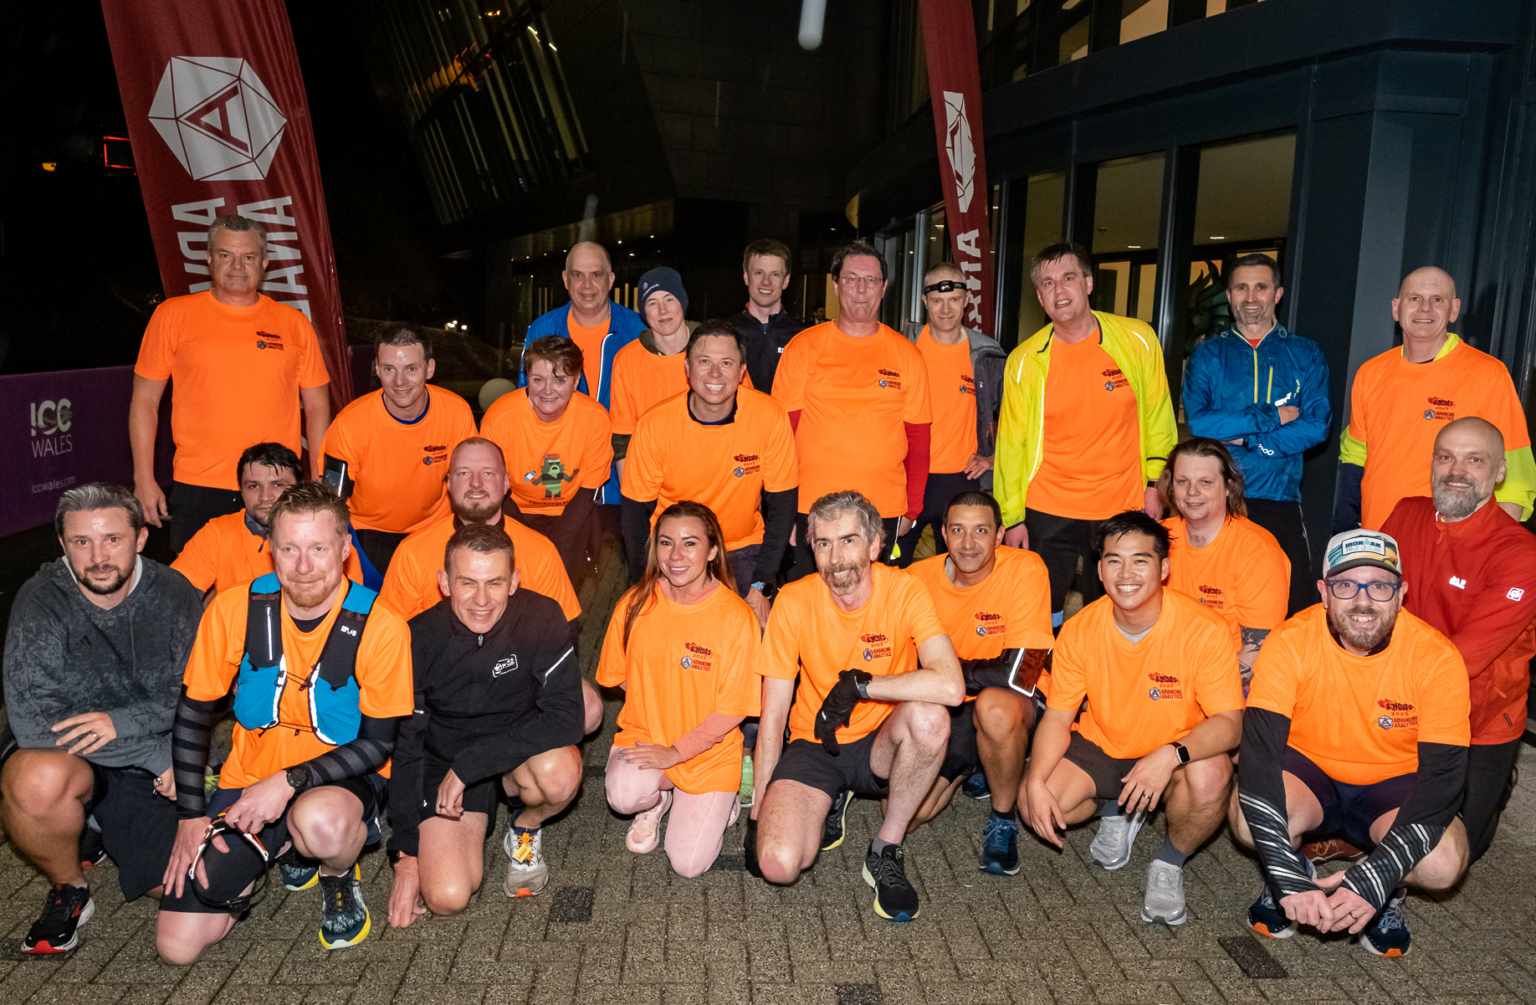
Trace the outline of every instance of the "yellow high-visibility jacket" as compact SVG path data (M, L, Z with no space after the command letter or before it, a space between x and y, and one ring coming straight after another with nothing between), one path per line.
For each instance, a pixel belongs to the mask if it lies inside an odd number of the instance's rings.
M994 473L994 494L1002 509L1005 526L1013 526L1024 519L1029 485L1043 457L1042 436L1046 381L1049 368L1054 325L1047 325L1012 351L1006 363ZM1159 339L1148 324L1138 320L1095 311L1101 345L1128 379L1136 399L1143 476L1149 484L1161 476L1167 455L1177 442L1177 431Z

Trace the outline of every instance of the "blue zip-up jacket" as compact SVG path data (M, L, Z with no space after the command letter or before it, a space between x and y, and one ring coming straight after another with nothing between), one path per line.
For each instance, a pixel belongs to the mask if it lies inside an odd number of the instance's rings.
M618 352L648 326L638 313L616 302L610 302L609 333L603 338L599 387L594 391L588 388L584 374L578 382L578 390L591 396L607 410L609 403L613 362ZM530 324L525 338L524 349L538 338L553 335L569 338L568 317L571 305L568 303L537 318ZM617 505L621 499L616 463L608 482L598 491L597 502ZM520 361L518 380L518 387L526 387L526 373Z
M1329 366L1316 342L1293 334L1278 323L1255 349L1233 327L1197 346L1186 363L1182 398L1188 423L1195 435L1226 441L1241 440L1241 445L1227 444L1246 481L1246 497L1299 503L1303 452L1325 440L1332 415L1328 394ZM1302 410L1298 418L1282 426L1277 409L1278 405L1294 405Z

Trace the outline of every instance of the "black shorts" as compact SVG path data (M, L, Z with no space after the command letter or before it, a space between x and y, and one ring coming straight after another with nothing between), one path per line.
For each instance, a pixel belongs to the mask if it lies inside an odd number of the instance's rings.
M437 816L437 792L452 764L424 752L420 814L419 819L426 820ZM478 812L486 814L490 821L494 821L502 783L501 776L497 776L465 787L461 808L466 812Z
M841 744L839 756L830 755L819 740L791 740L785 747L774 771L770 784L783 780L798 782L824 793L834 801L840 791L851 791L858 795L885 797L888 793L888 779L874 774L871 765L871 752L879 731L877 730L856 741Z
M93 776L92 795L86 807L87 817L94 817L108 856L118 868L118 879L125 901L132 901L161 885L175 839L177 827L175 804L153 792L154 776L140 768L109 768L88 761ZM0 737L0 769L18 748L8 727Z
M286 809L282 816L262 829L256 836L268 853L265 862L247 841L225 839L230 851L222 854L211 848L202 856L208 878L207 899L217 902L229 902L239 896L242 890L258 878L291 842ZM376 773L363 777L345 779L333 785L354 794L362 804L361 819L368 824L368 844L376 843L380 837L378 809L386 781ZM173 898L168 890L159 905L162 911L211 914L233 913L207 902L196 894L190 882L183 884L182 896ZM243 790L236 788L218 788L209 799L205 811L210 818L216 819L234 805Z
M941 766L938 777L949 783L968 776L981 767L974 716L975 701L967 701L957 707L950 707L950 733L944 761ZM1025 748L1027 752L1034 730L1034 725L1038 723L1045 707L1043 700L1038 693L1032 696L1020 696L1034 705L1034 721L1026 732Z
M1399 808L1414 788L1416 775L1411 773L1392 777L1370 785L1353 785L1337 781L1326 775L1322 769L1300 752L1287 746L1282 757L1282 769L1301 780L1318 800L1323 810L1323 823L1307 838L1316 839L1337 836L1362 849L1371 849L1375 844L1370 835L1371 824L1382 815Z
M1135 765L1138 759L1119 759L1108 756L1097 744L1084 738L1080 732L1073 731L1064 759L1069 761L1089 775L1094 781L1096 798L1118 800L1124 786L1123 779Z

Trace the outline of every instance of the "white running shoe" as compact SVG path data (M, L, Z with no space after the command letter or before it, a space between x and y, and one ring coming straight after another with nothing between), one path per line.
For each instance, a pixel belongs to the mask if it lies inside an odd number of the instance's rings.
M1110 872L1124 867L1130 860L1134 839L1146 820L1146 813L1138 810L1136 813L1101 817L1100 827L1089 848L1090 856L1094 862Z

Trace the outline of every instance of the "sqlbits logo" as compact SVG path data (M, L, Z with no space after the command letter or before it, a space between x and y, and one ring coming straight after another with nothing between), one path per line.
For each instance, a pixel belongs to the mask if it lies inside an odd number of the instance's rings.
M282 138L287 121L258 76L245 60L231 57L175 57L168 61L149 112L149 119L185 169L197 181L260 180L266 176Z
M32 452L35 458L71 453L73 449L72 439L69 433L73 420L72 404L66 397L56 401L50 400L29 403L29 417L32 440Z

